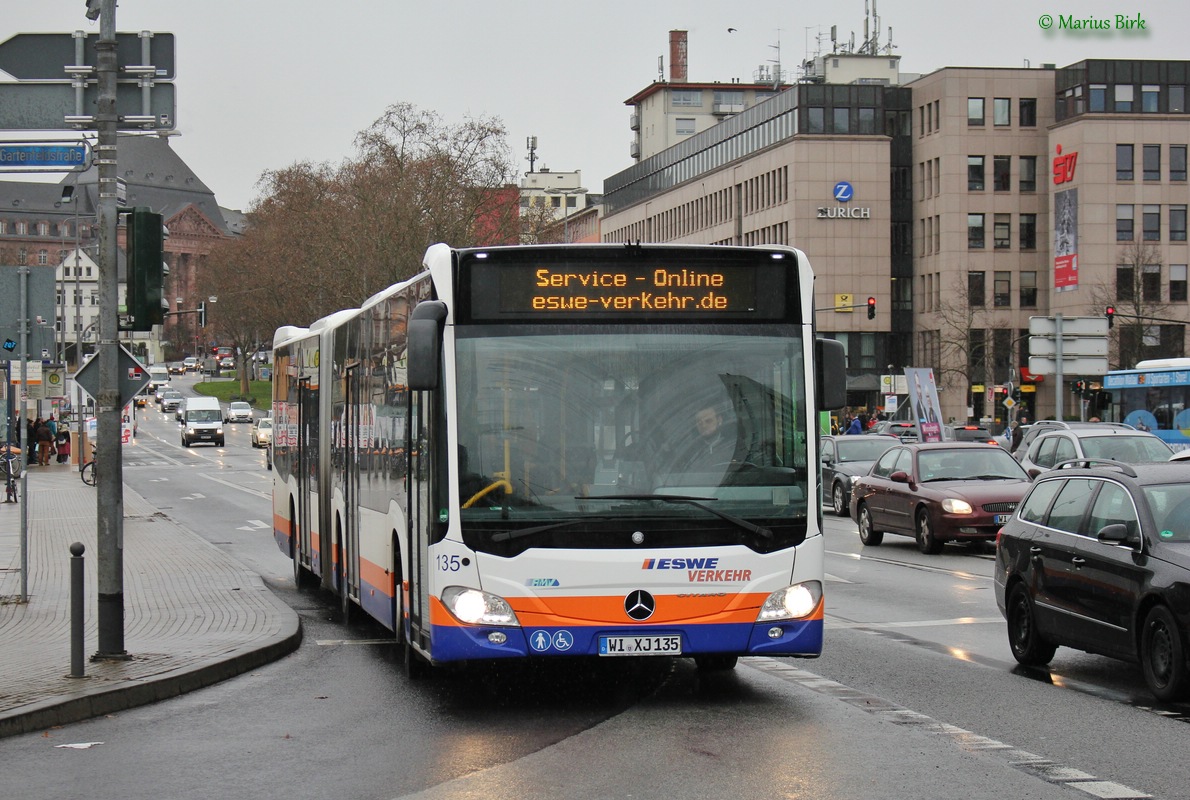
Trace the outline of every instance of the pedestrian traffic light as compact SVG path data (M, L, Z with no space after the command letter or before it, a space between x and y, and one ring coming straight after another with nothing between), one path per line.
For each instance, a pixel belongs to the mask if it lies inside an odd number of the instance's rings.
M872 297L867 298L867 319L874 319L876 315L876 299Z
M127 267L126 278L126 303L127 315L119 330L150 331L154 325L162 324L164 320L164 309L162 305L164 276L162 216L145 207L136 207L126 215L126 231L125 246Z
M1105 308L1105 315L1107 320L1108 328L1111 329L1114 323L1115 307L1110 305Z
M206 317L205 300L199 303L197 311L198 325L201 328L206 326Z

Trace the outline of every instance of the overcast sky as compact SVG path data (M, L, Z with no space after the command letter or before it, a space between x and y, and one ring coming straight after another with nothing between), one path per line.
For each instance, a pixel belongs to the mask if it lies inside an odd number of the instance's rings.
M830 52L830 26L837 26L839 43L864 38L865 0L745 2L734 0L604 0L590 3L508 0L337 0L119 0L117 30L168 32L175 34L178 137L173 147L227 208L250 208L261 172L303 161L335 163L354 154L353 139L392 103L409 102L457 124L469 115L500 117L523 173L527 168L525 138L538 136L537 168L582 171L584 186L598 193L606 177L630 166L627 99L657 79L660 56L668 75L668 31L688 30L690 81L751 81L757 68L779 60L791 71L808 55ZM903 72L926 73L944 66L1063 66L1085 58L1190 59L1190 4L1182 0L1000 0L979 4L949 0L878 0L881 44L887 44L889 27ZM22 32L98 32L98 24L85 19L85 0L2 0L0 41ZM1062 16L1109 21L1112 29L1088 33L1060 29ZM1144 31L1114 29L1117 14L1144 21ZM0 140L28 139L29 132L0 131ZM1051 31L1042 30L1042 14L1053 19Z

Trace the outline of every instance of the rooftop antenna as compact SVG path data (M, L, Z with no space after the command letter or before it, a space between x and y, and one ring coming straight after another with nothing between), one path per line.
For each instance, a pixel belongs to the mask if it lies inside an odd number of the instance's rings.
M658 73L657 82L664 82L664 56L658 56Z
M529 173L533 173L536 158L535 153L537 146L537 136L529 136L526 140L526 146L528 150L528 159L530 166Z
M778 90L782 82L781 53L781 48L780 35L781 29L777 28L777 44L768 46L776 50L776 59L769 59L770 63L775 63L775 67L772 75L774 91Z

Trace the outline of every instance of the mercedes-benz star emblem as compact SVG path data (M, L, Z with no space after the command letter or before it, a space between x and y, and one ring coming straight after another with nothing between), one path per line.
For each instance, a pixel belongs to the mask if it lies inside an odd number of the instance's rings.
M654 597L645 590L636 590L626 596L624 603L626 614L635 621L645 621L653 615L656 605Z

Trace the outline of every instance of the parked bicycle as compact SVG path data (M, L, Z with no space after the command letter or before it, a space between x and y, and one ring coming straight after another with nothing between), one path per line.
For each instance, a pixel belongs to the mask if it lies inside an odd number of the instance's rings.
M80 475L83 482L90 486L96 485L96 459L93 451L91 459L80 465Z
M21 450L18 446L10 445L4 445L0 450L0 475L4 480L6 492L6 503L13 503L17 502L16 478L21 474Z

